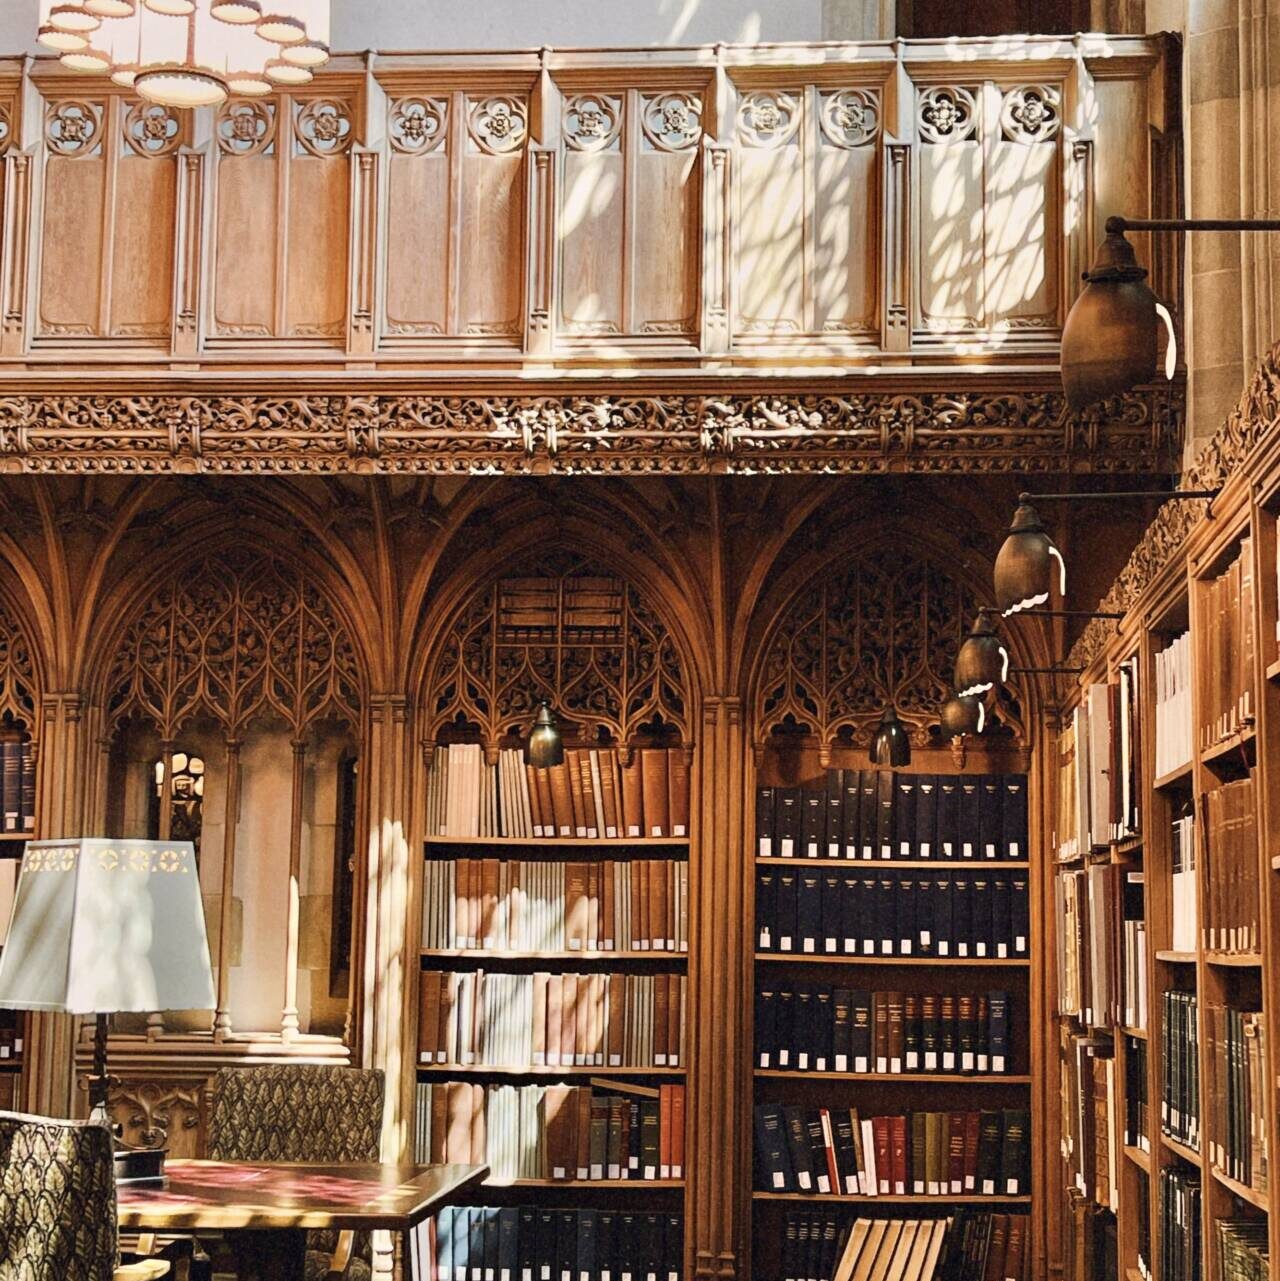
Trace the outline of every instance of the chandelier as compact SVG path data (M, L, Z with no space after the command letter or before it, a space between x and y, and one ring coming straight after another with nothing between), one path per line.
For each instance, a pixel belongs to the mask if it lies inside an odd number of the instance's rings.
M59 53L61 63L76 70L109 74L116 83L133 88L147 101L178 107L220 105L230 94L252 96L310 82L315 68L329 60L330 0L40 0L39 43Z

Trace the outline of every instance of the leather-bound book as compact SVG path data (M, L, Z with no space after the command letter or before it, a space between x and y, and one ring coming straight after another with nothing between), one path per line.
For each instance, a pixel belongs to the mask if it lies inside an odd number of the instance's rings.
M567 949L573 951L585 950L588 944L590 907L588 900L588 888L589 866L585 863L568 863L565 869L565 937Z
M480 861L480 914L479 945L487 949L499 946L497 934L500 870L500 861L495 859L485 859Z
M603 950L612 951L619 945L616 934L615 867L616 863L599 864L599 929L597 946Z
M439 1028L440 996L443 974L438 971L423 971L420 976L419 1005L419 1061L426 1064L435 1063Z
M593 753L588 749L576 749L575 753L580 787L580 834L589 839L600 839L602 835L597 807L596 780L596 773L593 769Z
M659 1178L660 1164L660 1109L657 1101L646 1099L640 1104L641 1151L641 1166L642 1178L648 1182Z
M910 1116L910 1160L909 1164L910 1180L909 1192L913 1195L921 1196L927 1193L926 1173L927 1139L926 1129L927 1123L927 1113L920 1111L913 1111Z
M888 1069L891 1073L900 1074L904 1069L905 1037L905 1009L904 994L900 992L891 992L885 995L887 1010L887 1047Z
M685 1152L686 1140L685 1130L686 1124L686 1087L682 1084L675 1084L671 1087L671 1144L672 1150L671 1177L677 1179L684 1177Z
M785 1135L796 1189L802 1192L811 1192L816 1188L811 1161L811 1152L803 1108L789 1105L782 1109Z
M556 836L560 838L567 838L575 836L575 817L573 804L567 751L565 760L562 764L550 766L546 772L548 774Z
M902 1196L908 1194L908 1153L907 1120L906 1115L894 1115L889 1118L891 1166L893 1185L892 1189L893 1195Z
M18 832L21 827L22 742L20 735L15 732L0 733L0 801L3 815L3 828L6 833Z
M639 751L643 791L643 834L647 837L664 837L670 834L668 785L669 753L663 748L644 748Z
M601 749L598 754L600 778L600 796L605 826L602 834L605 839L617 839L625 835L621 817L620 802L617 786L617 778L616 749Z
M30 740L25 740L21 747L21 826L24 831L30 832L35 830L36 760Z
M610 976L603 974L596 974L594 980L592 1018L593 1023L592 1038L593 1065L598 1066L605 1066L608 1002L608 990L611 980Z
M455 972L442 975L441 981L439 1007L439 1028L436 1041L436 1062L450 1063L461 1061L454 1058L457 1032L457 996L458 976Z
M625 1137L626 1099L620 1095L609 1095L608 1100L608 1124L605 1177L610 1180L618 1180L625 1177L626 1160L624 1143Z
M576 992L575 996L574 1065L579 1066L589 1066L591 1061L591 1033L592 1015L591 976L581 974L574 976Z
M668 1047L668 1065L674 1067L680 1066L683 1055L684 1025L684 1011L687 988L687 979L685 975L671 974L667 976L669 986L667 1043Z
M453 1081L447 1084L446 1138L445 1146L448 1162L469 1163L471 1150L473 1093L470 1082Z
M964 1194L976 1194L978 1190L977 1184L978 1174L978 1153L980 1141L981 1114L977 1111L969 1111L965 1115L964 1160Z
M487 1162L487 1122L485 1102L485 1087L477 1082L469 1085L471 1095L470 1108L470 1118L471 1122L469 1155L466 1159L467 1163L480 1164Z
M589 1087L577 1087L575 1091L575 1159L574 1166L578 1180L583 1181L591 1178L591 1130L593 1115L593 1093Z
M598 862L587 863L587 899L588 909L587 948L591 950L599 950L601 937L601 917L602 885L604 865Z
M583 773L583 753L581 749L571 748L565 750L565 760L568 767L568 772L573 820L573 836L585 839L588 835L587 799Z
M666 950L668 937L668 918L669 908L667 878L667 863L657 859L649 861L649 904L650 910L649 931L650 946L652 950Z
M560 1065L567 1068L575 1065L575 1051L577 1046L578 998L579 992L578 975L566 973L561 975L560 1058Z
M1028 1216L1024 1214L1010 1214L1004 1265L1002 1272L1002 1281L1023 1281L1026 1258Z
M543 838L549 835L554 835L554 831L548 832L546 826L548 819L544 817L538 783L538 775L541 771L526 763L523 768L529 803L532 833L535 838Z
M952 994L943 994L939 1000L939 1018L940 1068L943 1072L955 1072L958 1066L957 1049L958 1035L956 1013L956 997Z
M551 975L546 972L535 972L532 977L532 992L531 1061L534 1066L544 1066L546 1062L548 1004L548 992Z
M1010 1218L1009 1214L993 1214L984 1270L982 1276L982 1281L1003 1281L1009 1232Z
M874 1137L878 1195L891 1195L893 1188L893 1175L891 1118L887 1116L876 1116L872 1121Z
M448 1123L448 1083L437 1083L431 1087L431 1135L430 1158L431 1163L447 1163L449 1158L447 1152Z
M543 1098L543 1122L545 1138L546 1177L558 1180L569 1180L576 1174L576 1126L577 1106L574 1087L560 1084L547 1086Z
M561 1050L563 1038L563 997L564 976L556 973L548 973L547 981L545 1040L544 1044L545 1062L546 1066L562 1066Z
M690 781L688 756L683 748L676 748L667 753L668 775L668 810L671 836L684 839L689 833L690 811Z
M756 852L758 857L772 857L774 853L775 790L774 786L762 785L757 787L756 800Z
M648 835L645 825L644 812L644 784L641 761L642 753L637 750L632 753L631 764L620 767L622 783L623 813L626 828L625 835L630 839L643 837Z
M654 1016L654 1062L656 1066L668 1066L668 1032L669 992L666 974L655 975Z
M953 1111L948 1114L947 1123L947 1178L950 1195L962 1195L964 1186L965 1139L966 1120L964 1112Z
M646 860L632 860L626 864L626 872L629 879L631 903L630 950L646 950L648 941L646 931L646 911L648 871Z
M561 835L557 822L553 786L553 770L549 768L538 768L533 771L537 788L538 804L543 824L543 837L549 839Z
M949 1194L946 1166L945 1133L947 1113L929 1112L925 1118L925 1172L926 1196L940 1196Z
M672 1135L671 1130L671 1103L670 1094L672 1086L664 1084L659 1086L659 1178L668 1179L672 1177L671 1172L672 1159L671 1154Z
M607 987L606 997L607 1005L607 1042L606 1049L608 1066L622 1066L624 1061L626 1020L625 1005L625 983L622 975L613 975Z

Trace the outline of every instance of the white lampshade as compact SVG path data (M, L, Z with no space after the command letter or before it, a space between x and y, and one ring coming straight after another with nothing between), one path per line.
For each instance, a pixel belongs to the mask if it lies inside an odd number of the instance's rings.
M214 1009L215 999L204 913L192 843L87 838L28 843L23 861L6 942L0 956L0 1007L77 1014Z

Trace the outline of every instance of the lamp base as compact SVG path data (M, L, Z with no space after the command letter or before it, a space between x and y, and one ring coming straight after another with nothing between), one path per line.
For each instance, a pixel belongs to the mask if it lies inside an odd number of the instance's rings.
M118 1186L164 1186L166 1181L164 1171L167 1148L144 1149L128 1147L117 1141L114 1154L115 1168L115 1179Z

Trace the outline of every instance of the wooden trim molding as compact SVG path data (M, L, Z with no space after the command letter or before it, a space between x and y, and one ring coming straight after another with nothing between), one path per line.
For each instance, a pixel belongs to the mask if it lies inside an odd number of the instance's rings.
M974 472L1149 474L1176 472L1185 416L1184 386L1142 389L1081 417L1068 417L1057 383L958 386L952 377L944 390L915 379L915 390L838 387L721 393L665 380L662 392L621 394L605 389L571 394L335 391L326 394L288 395L273 391L217 394L21 393L0 397L0 472L152 474L194 473L675 474Z

